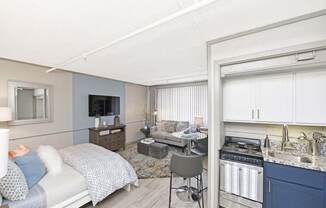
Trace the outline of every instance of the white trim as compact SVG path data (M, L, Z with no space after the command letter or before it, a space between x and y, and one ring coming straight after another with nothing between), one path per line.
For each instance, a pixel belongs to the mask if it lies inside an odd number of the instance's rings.
M66 61L56 67L54 67L46 71L48 73L65 66L75 62L78 60L83 59L87 60L87 57L95 54L110 47L119 43L123 41L131 38L140 34L144 32L152 29L158 26L162 25L187 14L202 8L217 1L218 0L203 0L193 5L172 14L155 22L136 30L130 33L112 41L111 42L100 47L82 54Z
M205 72L201 72L199 73L195 73L184 75L173 76L162 79L150 81L151 82L145 82L144 85L148 86L161 85L174 84L183 83L196 82L203 81L207 81L208 79L207 73Z
M272 29L288 25L299 22L318 17L326 15L326 9L322 9L322 10L299 16L285 20L266 25L264 26L251 29L241 32L230 35L223 37L207 41L207 46L210 46L219 43L234 39L252 34Z
M219 158L218 149L219 149L221 138L221 132L220 119L221 121L220 114L220 104L221 104L219 100L221 91L220 86L221 81L220 76L220 70L211 65L211 49L209 46L207 51L208 57L208 130L209 128L208 135L209 133L208 140L209 143L208 156L208 207L218 207L219 201L218 195L219 187L219 164L218 166Z
M326 39L324 40L316 41L292 46L275 49L262 52L254 53L240 56L228 58L226 59L218 60L221 66L233 65L238 64L249 62L257 61L267 59L274 58L302 53L313 51L319 51L325 49L326 49Z
M82 206L91 201L91 200L90 196L87 190L84 191L60 203L51 207L52 208L78 208Z

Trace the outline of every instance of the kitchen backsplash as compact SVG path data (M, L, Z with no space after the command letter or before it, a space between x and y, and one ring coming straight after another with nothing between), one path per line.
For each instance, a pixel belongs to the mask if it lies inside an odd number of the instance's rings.
M280 144L282 137L282 125L258 124L253 124L231 123L225 123L224 126L225 131L225 135L230 136L235 136L253 138L261 139L263 141L267 134L271 140L275 145ZM312 138L313 132L320 132L326 136L326 127L308 126L288 126L289 132L289 137L295 148L300 152L307 152L308 146L308 142L300 141L297 139L300 135L301 132L305 132L307 134L308 138ZM321 154L326 156L326 141L324 140L320 145Z

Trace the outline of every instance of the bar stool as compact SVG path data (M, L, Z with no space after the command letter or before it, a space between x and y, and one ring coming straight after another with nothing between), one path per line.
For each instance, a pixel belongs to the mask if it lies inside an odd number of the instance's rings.
M200 208L202 207L204 208L203 185L203 175L202 177L203 169L202 156L198 155L187 155L173 154L171 159L170 168L171 173L170 178L169 201L169 208L171 207L171 199L172 189L176 189L180 193L187 194L188 200L197 201ZM187 186L177 187L179 188L174 188L172 183L173 179L173 174L188 180ZM191 178L195 178L197 183L197 188L191 187ZM200 197L202 200L202 204L201 206Z

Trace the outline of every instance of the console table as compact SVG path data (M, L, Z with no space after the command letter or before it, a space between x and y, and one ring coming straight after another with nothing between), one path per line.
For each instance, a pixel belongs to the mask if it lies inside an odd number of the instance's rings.
M89 142L103 147L112 151L116 151L120 149L125 149L125 142L126 144L125 137L125 125L113 126L115 125L110 125L106 127L93 128L89 128Z

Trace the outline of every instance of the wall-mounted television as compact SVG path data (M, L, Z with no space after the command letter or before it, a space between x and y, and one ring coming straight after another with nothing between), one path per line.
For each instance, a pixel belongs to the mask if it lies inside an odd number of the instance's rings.
M120 97L114 96L93 95L92 95L89 95L88 99L89 101L89 115L90 117L97 116L111 116L120 115Z

